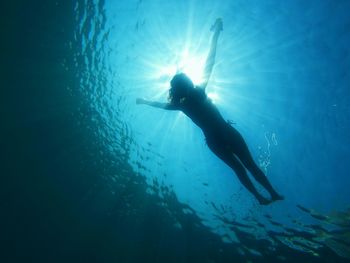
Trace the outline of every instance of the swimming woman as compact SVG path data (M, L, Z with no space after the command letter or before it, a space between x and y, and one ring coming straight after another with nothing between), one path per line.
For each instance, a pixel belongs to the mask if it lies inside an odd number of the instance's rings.
M201 128L205 136L207 144L213 153L215 154L231 168L233 169L241 182L255 197L261 205L266 205L274 201L283 199L283 197L276 192L262 171L254 161L243 138L240 133L227 122L223 118L217 108L207 96L205 90L211 74L215 61L217 43L219 35L223 28L222 19L217 19L211 29L213 33L210 50L206 62L204 70L204 81L201 85L196 87L188 76L182 73L174 75L170 83L171 87L169 91L168 103L154 102L139 98L136 101L137 104L143 104L167 110L180 110L190 118L195 124ZM247 174L247 170L252 174L256 181L260 183L271 195L271 199L267 199L258 192Z

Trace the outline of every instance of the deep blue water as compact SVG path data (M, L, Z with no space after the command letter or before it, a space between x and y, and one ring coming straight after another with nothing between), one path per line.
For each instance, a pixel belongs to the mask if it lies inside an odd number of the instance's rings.
M350 1L228 1L161 1L149 0L127 1L85 1L30 2L18 1L3 3L1 19L1 111L2 119L1 220L2 262L303 262L350 262L350 203L348 165L350 158L350 92L349 87ZM211 153L206 144L202 132L182 113L165 111L135 104L138 97L166 102L170 79L179 67L197 82L209 47L210 27L217 17L223 18L224 28L219 40L216 63L207 91L225 118L231 120L245 138L254 157L275 187L287 198L283 201L262 208L241 185L233 172Z

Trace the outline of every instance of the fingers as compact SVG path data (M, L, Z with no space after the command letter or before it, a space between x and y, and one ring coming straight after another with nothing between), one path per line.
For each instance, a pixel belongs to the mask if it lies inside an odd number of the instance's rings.
M222 31L223 29L223 23L222 18L217 18L216 22L217 28L217 30Z
M137 98L136 100L136 104L145 104L146 102L146 100L142 98Z

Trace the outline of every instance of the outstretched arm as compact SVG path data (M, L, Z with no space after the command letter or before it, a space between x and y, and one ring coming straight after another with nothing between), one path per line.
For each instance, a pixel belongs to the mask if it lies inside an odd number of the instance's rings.
M165 103L150 101L141 98L137 98L136 100L136 104L142 104L150 106L157 108L159 108L167 110L179 110L179 108L178 107L174 105L169 103Z
M223 29L223 25L222 20L221 18L218 18L215 22L213 26L211 27L211 31L213 31L210 48L206 61L204 71L204 78L202 83L200 86L204 89L205 89L209 81L215 62L216 51L218 39L220 33Z

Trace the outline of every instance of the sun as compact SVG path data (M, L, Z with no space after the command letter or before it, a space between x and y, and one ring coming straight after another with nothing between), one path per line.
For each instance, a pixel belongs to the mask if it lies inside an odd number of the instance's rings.
M169 65L161 67L159 74L161 80L168 82L172 77L178 73L184 73L192 80L195 85L200 85L203 81L203 72L205 60L205 56L201 55L192 55L187 49L179 54Z
M185 51L180 58L180 60L178 66L178 72L181 72L186 74L192 80L195 85L200 85L203 81L205 57L200 55L195 56L190 54L189 52Z

